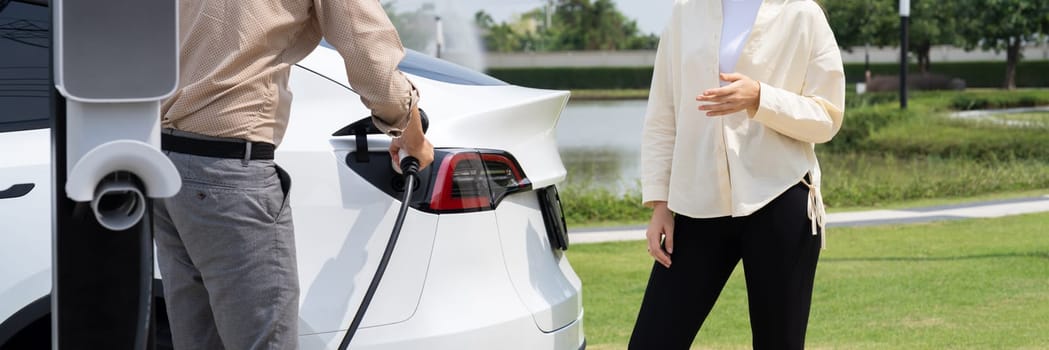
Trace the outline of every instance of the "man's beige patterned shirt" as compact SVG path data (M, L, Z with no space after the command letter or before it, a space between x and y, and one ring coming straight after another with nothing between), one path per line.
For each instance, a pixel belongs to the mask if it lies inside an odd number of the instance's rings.
M292 96L288 88L290 67L314 50L323 36L344 58L349 82L360 95L365 106L371 110L381 130L398 132L407 124L409 113L418 101L418 94L412 84L397 68L404 55L404 50L395 29L378 0L180 0L180 89L162 105L163 126L205 135L279 144L287 127Z

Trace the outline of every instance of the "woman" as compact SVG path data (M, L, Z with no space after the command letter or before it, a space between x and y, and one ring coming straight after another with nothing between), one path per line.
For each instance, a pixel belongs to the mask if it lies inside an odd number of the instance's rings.
M828 142L841 127L844 107L845 84L840 52L822 9L811 0L676 0L670 23L660 42L643 134L642 159L642 187L644 204L654 209L647 232L649 252L656 260L629 346L633 349L688 349L737 263L742 260L746 278L754 349L803 349L816 265L823 238L824 213L820 191L820 171L813 144Z

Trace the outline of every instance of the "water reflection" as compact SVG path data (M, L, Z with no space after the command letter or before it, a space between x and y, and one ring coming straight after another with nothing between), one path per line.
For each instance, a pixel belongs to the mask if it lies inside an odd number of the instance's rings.
M638 180L640 176L640 152L641 132L646 104L646 100L626 100L622 101L574 101L569 103L557 128L557 137L562 158L568 171L567 186L604 188L621 193L638 187Z

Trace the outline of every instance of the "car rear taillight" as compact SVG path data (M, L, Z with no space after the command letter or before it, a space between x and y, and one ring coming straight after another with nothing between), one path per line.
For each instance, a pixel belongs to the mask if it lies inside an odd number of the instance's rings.
M493 210L506 195L531 189L531 184L513 157L504 152L484 150L459 150L450 152L439 162L434 170L437 174L433 179L429 207L431 211L441 213Z
M510 153L496 150L461 148L437 148L434 154L434 163L417 174L419 186L415 189L411 199L411 207L424 212L441 214L448 213L458 213L494 210L507 195L532 190L532 185L520 165ZM378 152L350 152L345 159L346 165L369 183L393 198L401 198L405 186L402 176L393 172L389 153L384 151Z

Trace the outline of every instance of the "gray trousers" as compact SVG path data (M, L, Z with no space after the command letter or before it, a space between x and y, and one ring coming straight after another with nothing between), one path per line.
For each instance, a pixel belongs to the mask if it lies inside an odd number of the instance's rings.
M291 210L287 194L290 189L290 177L272 161L213 158L166 152L181 174L183 183L180 192L173 198L154 201L154 224L158 261L175 349L297 349L299 291Z

